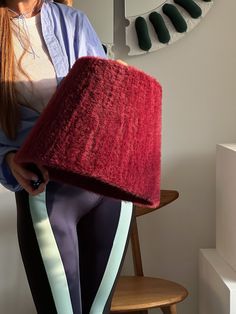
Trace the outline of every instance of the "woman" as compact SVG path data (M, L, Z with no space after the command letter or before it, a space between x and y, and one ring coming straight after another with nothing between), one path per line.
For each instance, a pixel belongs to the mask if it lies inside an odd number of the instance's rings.
M75 187L50 181L46 168L39 167L44 180L36 190L32 186L32 182L38 179L37 174L14 162L14 156L58 85L78 58L87 55L105 57L103 48L87 17L81 12L58 2L49 0L0 0L0 49L1 53L0 94L0 182L8 189L15 192L17 205L17 224L19 244L28 280L37 311L41 314L51 314L55 313L66 314L109 313L112 295L127 243L132 215L132 204L123 202L106 197Z

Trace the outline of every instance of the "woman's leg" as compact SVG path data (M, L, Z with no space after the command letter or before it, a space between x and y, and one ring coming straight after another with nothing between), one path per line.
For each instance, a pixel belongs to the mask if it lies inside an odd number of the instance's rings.
M85 215L100 202L101 196L79 188L68 185L64 185L53 182L48 184L46 196L47 212L56 243L56 249L61 258L61 262L55 258L53 265L52 272L48 271L48 277L51 278L51 287L54 292L54 299L58 305L57 308L58 313L63 314L71 314L70 304L74 314L85 314L82 310L82 305L80 283L79 252L77 233L76 227L80 218ZM61 286L57 288L56 275L53 268L60 273L61 282ZM64 307L67 301L67 308ZM67 291L65 290L65 286L67 286ZM58 289L60 289L60 293L58 293ZM66 294L68 298L64 298Z
M80 264L80 276L83 314L102 314L109 313L115 283L118 277L127 246L131 223L133 210L132 203L118 201L107 197L103 197L99 204L79 221L77 229L79 242Z
M18 239L21 253L29 284L36 308L38 313L53 314L57 313L53 298L47 276L44 266L35 232L32 222L29 203L29 197L28 193L24 191L20 191L15 194L16 198L17 208L17 223Z
M76 229L78 219L92 209L102 197L100 196L78 188L53 182L49 182L46 188L46 192L35 196L30 196L24 191L16 193L17 209L17 219L19 244L28 280L36 307L39 314L82 314L80 291L79 264L77 232Z
M38 314L82 314L88 314L92 305L91 313L98 314L108 312L112 289L120 267L126 244L132 213L132 207L130 203L125 204L130 208L124 208L124 203L111 199L74 187L53 182L49 182L45 192L33 197L24 192L16 192L18 215L18 232L20 247L28 279ZM77 225L78 224L81 249L78 250ZM85 249L87 245L92 251ZM107 277L111 279L107 285ZM95 259L90 265L91 258ZM81 287L82 289L82 304L81 301ZM79 263L79 253L81 262ZM112 262L112 270L110 267Z

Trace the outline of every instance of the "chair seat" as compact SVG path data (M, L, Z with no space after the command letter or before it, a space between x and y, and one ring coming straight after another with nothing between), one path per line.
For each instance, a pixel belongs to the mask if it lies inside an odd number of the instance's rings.
M174 282L158 278L145 277L133 276L121 276L118 281L112 302L111 311L112 313L127 312L136 310L142 310L164 306L177 303L181 301L187 297L188 293L186 289L180 285Z
M175 200L179 197L179 195L178 191L172 190L161 190L160 197L160 203L158 207L154 208L148 208L144 206L141 207L137 205L135 205L135 215L136 217L147 214L158 209L167 205Z

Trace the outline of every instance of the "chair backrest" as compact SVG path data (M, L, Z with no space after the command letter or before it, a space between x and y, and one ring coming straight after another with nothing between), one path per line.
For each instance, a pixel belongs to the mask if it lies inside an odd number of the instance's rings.
M162 207L167 205L175 200L179 197L179 195L178 191L172 190L161 190L160 203L160 204L157 208L153 208L139 207L134 205L134 217L131 234L131 244L133 259L134 268L134 272L136 276L143 276L143 269L141 253L140 246L138 231L137 221L137 217L143 215L147 214Z

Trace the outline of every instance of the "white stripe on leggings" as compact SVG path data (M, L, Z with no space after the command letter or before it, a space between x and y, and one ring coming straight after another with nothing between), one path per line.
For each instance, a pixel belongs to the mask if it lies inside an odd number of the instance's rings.
M108 298L112 289L115 280L118 272L123 255L127 240L129 230L132 216L133 203L121 201L121 210L120 215L119 222L113 244L111 251L105 271L103 277L96 295L90 310L90 314L102 314Z
M51 289L57 311L58 314L73 314L73 311L66 276L61 258L54 235L52 230L47 211L46 207L45 192L34 196L29 196L29 201L32 220L43 261L46 271Z

